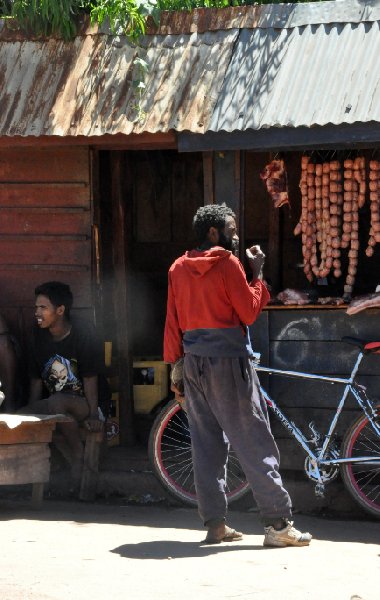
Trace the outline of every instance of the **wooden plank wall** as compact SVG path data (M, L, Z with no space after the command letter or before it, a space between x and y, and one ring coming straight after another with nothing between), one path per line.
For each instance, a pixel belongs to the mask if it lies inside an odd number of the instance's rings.
M32 318L35 286L47 280L61 280L71 285L75 300L75 308L78 312L85 309L87 317L92 305L91 278L91 236L92 218L89 149L85 147L47 148L34 148L0 149L0 311L7 319L16 333L21 334Z
M345 377L350 374L358 353L356 348L341 341L341 337L348 336L369 340L380 340L380 310L374 308L349 317L343 309L302 310L298 309L270 309L263 312L259 319L251 329L254 349L262 353L262 365L281 369L307 372L340 377ZM295 422L308 438L312 436L307 423L314 421L319 432L325 434L343 390L343 385L318 382L309 382L286 377L260 375L263 384L289 418ZM281 451L281 460L282 468L296 470L303 468L304 453L297 447L286 430L275 418L271 419L273 431ZM369 396L380 403L380 355L372 355L364 358L359 371L358 382L366 386ZM346 409L341 415L337 431L340 440L358 413L355 403L352 399L346 403Z
M166 310L167 290L167 273L172 262L185 251L195 246L191 223L197 208L203 204L203 172L202 155L198 153L179 154L175 151L129 152L126 159L130 162L133 179L132 185L133 207L133 238L131 264L132 296L131 302L132 320L131 336L133 353L136 357L162 356L163 333Z

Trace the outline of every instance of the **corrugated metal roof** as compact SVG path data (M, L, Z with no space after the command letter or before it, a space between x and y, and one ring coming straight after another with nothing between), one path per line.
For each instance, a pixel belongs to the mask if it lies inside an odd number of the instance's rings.
M269 29L241 30L209 128L210 131L228 131L277 127L292 127L376 121L380 121L380 83L378 62L380 54L379 22L311 25L286 29Z
M195 132L203 132L205 124L209 123L238 32L231 30L210 33L172 36L154 36L148 38L147 55L150 71L145 80L148 92L140 106L147 117L137 121L132 81L136 76L133 71L133 62L137 51L125 38L101 35L78 37L71 43L53 39L44 42L24 41L0 43L0 136L83 135L124 134L188 129Z
M147 92L140 103L141 119L137 118L133 81L136 77L133 65L137 50L124 36L113 36L95 28L84 29L71 43L55 37L45 40L25 39L19 31L11 32L0 24L0 136L91 136L186 131L202 134L207 131L229 131L275 127L290 127L374 121L380 121L379 83L377 64L380 48L380 1L343 0L343 1L288 5L271 5L226 9L223 20L221 11L194 11L191 16L176 13L163 17L158 35L148 35L142 42L151 69L145 80ZM194 33L178 33L182 18L188 31ZM207 25L215 31L200 32Z

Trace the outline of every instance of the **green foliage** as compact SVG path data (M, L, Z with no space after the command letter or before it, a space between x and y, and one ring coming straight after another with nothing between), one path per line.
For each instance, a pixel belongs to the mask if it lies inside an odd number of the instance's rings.
M75 17L84 6L86 0L13 0L11 7L11 16L15 17L23 26L36 34L42 34L47 35L58 32L67 39L73 36L76 30L75 21Z
M37 34L49 35L53 33L59 33L67 39L76 34L75 18L80 11L90 13L92 22L101 24L108 20L112 31L119 34L124 33L136 41L140 35L145 33L147 16L152 16L157 23L161 10L176 11L189 11L195 8L221 8L231 6L241 6L257 4L291 3L286 0L0 0L0 16L13 16L25 27ZM319 0L293 0L293 2L313 2Z
M130 38L135 39L145 33L146 20L149 15L157 16L157 7L156 0L90 0L89 5L92 22L96 22L100 25L108 19L112 31L119 34L126 33Z
M314 2L320 0L208 0L86 0L89 1L92 21L101 24L108 18L112 32L118 33L123 32L136 40L140 35L145 33L146 20L149 15L157 22L159 21L159 15L161 11L190 11L196 8L222 8L230 6L244 6L258 4L265 4Z

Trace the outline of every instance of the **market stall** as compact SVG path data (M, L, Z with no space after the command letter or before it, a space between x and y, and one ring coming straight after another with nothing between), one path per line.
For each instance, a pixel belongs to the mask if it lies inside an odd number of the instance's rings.
M379 155L376 149L363 150L266 153L247 152L245 166L245 245L259 242L267 256L265 277L271 289L271 301L252 329L253 346L261 355L261 363L276 368L339 376L349 375L358 350L340 341L345 335L369 341L380 339L380 282ZM265 383L278 401L304 430L312 423L323 433L342 391L340 386L324 383L308 382L274 376L266 377ZM372 398L380 400L379 357L373 356L365 359L359 373L359 380ZM283 468L297 471L302 468L302 453L296 453L283 427L274 422L273 429L282 451ZM347 423L352 420L356 407L350 399L337 434L341 436Z

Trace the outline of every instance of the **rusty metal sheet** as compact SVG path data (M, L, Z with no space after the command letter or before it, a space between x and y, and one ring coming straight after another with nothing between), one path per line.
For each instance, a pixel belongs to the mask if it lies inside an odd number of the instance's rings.
M327 0L317 2L259 4L247 6L229 6L221 8L196 8L192 10L162 11L160 15L160 21L158 25L150 16L147 20L146 31L147 35L161 35L199 33L211 31L249 28L291 28L314 24L371 22L380 20L380 5L379 0ZM13 19L0 20L0 41L23 41L26 37L40 40L44 38L43 34L35 34L28 32L27 36ZM77 32L78 36L89 35L95 36L98 34L113 35L107 22L100 27L95 24L91 26L89 16L81 15L77 23ZM57 39L62 36L56 33L53 37Z
M242 28L291 28L314 24L372 22L380 19L380 3L376 0L365 2L358 0L339 0L335 2L331 1L311 2L288 4L283 3L247 6L238 6L215 9L198 8L192 11L165 12L161 13L159 33L168 34L211 31L221 29ZM150 31L154 31L153 25Z
M0 136L70 136L167 132L171 130L202 132L209 122L222 84L226 68L230 60L238 30L175 36L148 36L142 41L150 69L145 81L147 92L140 104L140 119L136 109L137 101L132 83L138 77L132 62L136 57L136 49L123 37L100 35L79 36L69 43L53 38L42 42L29 40L0 43Z

